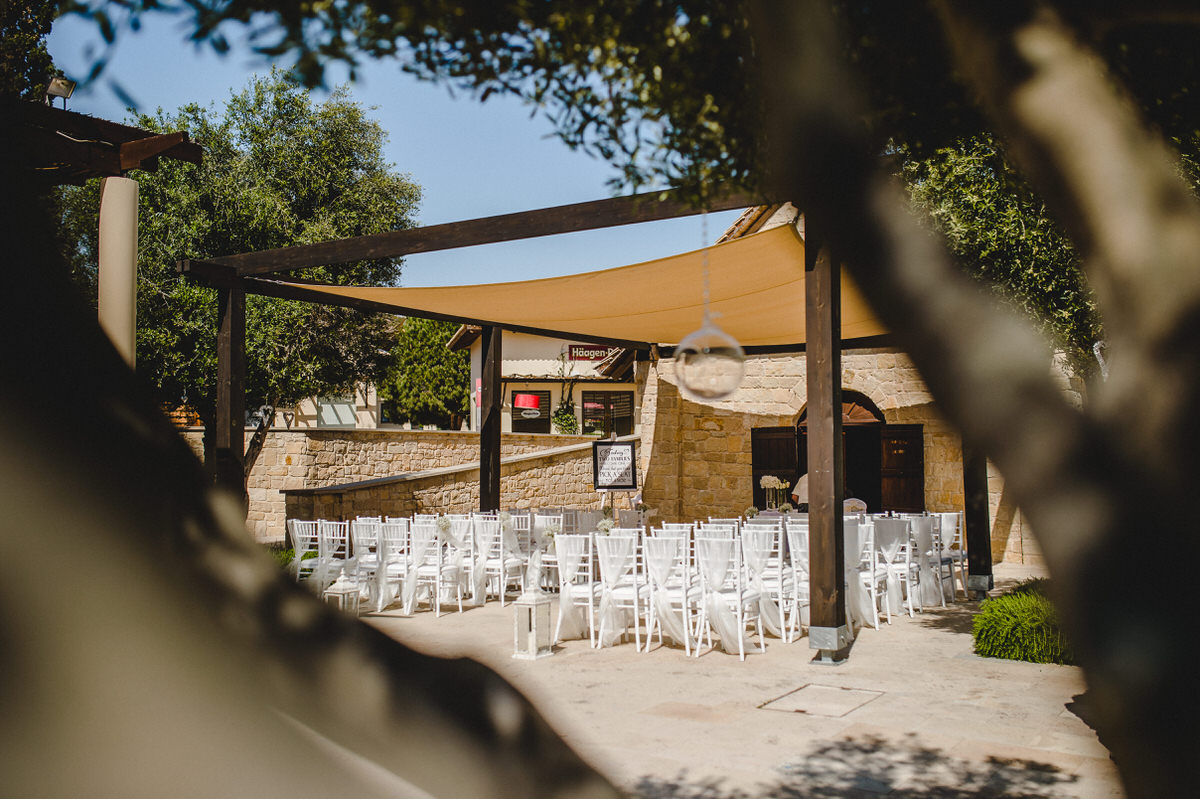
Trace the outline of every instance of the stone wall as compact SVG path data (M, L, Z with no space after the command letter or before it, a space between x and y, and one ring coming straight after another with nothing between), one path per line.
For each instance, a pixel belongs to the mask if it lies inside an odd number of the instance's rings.
M645 484L645 502L668 521L739 515L752 501L751 429L758 427L794 426L806 404L806 363L804 354L748 356L744 383L732 397L716 403L696 403L679 395L671 359L638 364L642 414L640 462ZM958 434L941 417L915 367L906 355L891 348L844 350L842 358L842 388L862 393L873 401L889 423L923 425L925 508L930 511L960 511L964 509L961 446ZM1041 556L1023 519L1005 495L1002 477L989 467L989 492L994 560L1038 562Z
M479 433L443 431L414 431L391 429L272 429L251 473L248 485L249 501L248 525L257 540L269 542L282 541L285 535L286 503L282 490L312 488L376 479L455 466L477 466L479 459ZM501 449L501 459L573 444L591 443L592 437L527 434L503 434ZM202 429L189 429L184 435L191 447L202 458ZM590 487L590 450L588 481Z
M360 484L341 485L335 489L289 491L286 496L286 511L288 518L314 519L318 518L345 519L357 516L409 516L415 513L464 513L478 508L478 489L479 471L477 466L456 466ZM549 507L598 508L602 501L592 487L592 449L590 440L586 443L504 458L501 467L501 507L508 509Z

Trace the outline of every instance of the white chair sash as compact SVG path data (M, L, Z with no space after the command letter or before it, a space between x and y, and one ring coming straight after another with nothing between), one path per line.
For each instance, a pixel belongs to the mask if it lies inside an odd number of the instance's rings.
M733 538L696 538L696 553L704 583L705 605L709 622L718 635L723 650L728 653L738 654L738 639L742 639L742 648L746 653L761 651L738 625L737 616L724 597L722 590L730 570L734 566L733 549L736 543ZM735 596L735 601L741 602L741 596Z
M767 589L765 578L770 557L779 534L777 530L763 526L745 526L742 532L742 540L743 554L750 579L750 587L759 593L759 610L762 621L768 632L779 638L785 638L781 609Z
M875 547L888 569L886 584L888 600L893 612L897 612L903 605L899 574L895 568L901 560L901 553L909 541L910 519L892 518L890 519L877 519L874 523L875 533Z
M471 605L483 605L486 599L487 589L487 563L493 547L500 534L500 522L493 518L475 518L474 527L476 549L474 565L472 573L472 590ZM503 573L499 579L503 580Z
M678 571L682 580L683 557L685 550L684 538L680 537L651 537L644 540L644 554L653 589L655 618L661 626L663 636L680 645L688 645L683 615L687 605L686 586L681 582L676 585L671 584ZM682 609L679 613L672 607L672 593L678 595Z
M469 517L464 518L451 518L449 529L444 532L443 540L450 545L450 559L448 567L454 578L460 591L464 591L468 586L468 573L464 566L466 562L465 558L472 534L473 520Z
M612 593L631 571L634 565L637 540L634 536L609 536L597 536L596 542L602 577L602 593L598 611L600 635L600 646L610 646L616 643L627 626L624 614L620 608L616 607Z
M418 581L418 569L424 562L431 547L440 545L436 524L429 522L415 522L411 530L410 555L411 559L410 566L403 588L403 606L405 614L411 614L415 603Z
M934 571L931 556L940 559L940 553L933 553L933 527L935 520L932 516L911 517L912 534L916 544L915 559L919 568L920 580L918 596L922 607L938 605L942 603L940 583Z
M864 524L852 519L843 519L845 583L847 610L851 627L875 624L877 617L877 610L872 603L870 590L861 582L858 574L868 543L873 537L873 527L869 524ZM868 566L874 575L874 548L872 544Z
M588 624L579 606L574 602L571 585L579 569L587 549L587 535L560 535L555 537L554 546L559 568L560 582L558 632L557 641L577 639L587 637L588 633ZM589 593L589 603L591 600L592 585L588 585L586 589Z

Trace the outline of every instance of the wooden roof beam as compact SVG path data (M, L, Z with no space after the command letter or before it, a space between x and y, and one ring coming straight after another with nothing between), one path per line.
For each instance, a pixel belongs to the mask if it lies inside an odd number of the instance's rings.
M212 263L236 268L239 277L287 272L305 268L400 256L660 220L700 214L703 210L680 199L673 192L653 192L416 228L326 242L211 258ZM757 197L740 193L719 196L708 205L709 212L747 207L761 202Z

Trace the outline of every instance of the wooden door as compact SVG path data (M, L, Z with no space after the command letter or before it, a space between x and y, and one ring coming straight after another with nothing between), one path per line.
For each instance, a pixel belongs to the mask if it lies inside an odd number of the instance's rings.
M759 483L762 476L771 475L778 477L788 484L789 490L798 477L797 467L798 463L796 428L790 427L755 428L751 430L753 491L751 504L760 509L766 508L765 493Z
M882 509L886 511L921 512L925 510L924 485L923 426L918 424L904 425L883 425L881 433L881 491Z

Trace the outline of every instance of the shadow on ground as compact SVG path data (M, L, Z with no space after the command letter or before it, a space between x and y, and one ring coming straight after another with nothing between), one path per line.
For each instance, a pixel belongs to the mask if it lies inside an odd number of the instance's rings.
M926 609L916 617L917 622L926 627L955 633L966 634L972 634L973 619L979 610L980 603L976 601L958 601L949 604L944 608L939 607Z
M803 758L780 769L780 776L773 781L765 780L756 791L725 786L722 780L689 780L685 772L673 779L642 777L634 787L631 795L645 799L796 799L805 798L930 797L937 799L960 799L984 797L1005 797L1009 799L1038 799L1060 796L1062 788L1078 778L1047 764L1024 760L992 758L985 762L963 760L910 740L899 744L870 736L861 738L823 743Z

